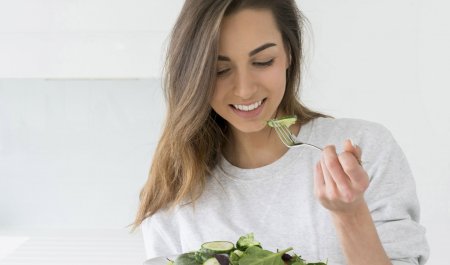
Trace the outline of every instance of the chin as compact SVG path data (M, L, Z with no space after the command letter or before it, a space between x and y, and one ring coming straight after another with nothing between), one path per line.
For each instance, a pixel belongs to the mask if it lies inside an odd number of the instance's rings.
M246 124L238 126L232 126L234 127L239 131L245 133L256 133L261 131L268 127L267 126L265 122L260 122L256 123L256 122L253 124Z

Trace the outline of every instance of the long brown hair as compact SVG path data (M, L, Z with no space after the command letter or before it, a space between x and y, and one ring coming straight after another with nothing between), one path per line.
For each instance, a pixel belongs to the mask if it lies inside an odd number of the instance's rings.
M144 219L162 209L176 205L186 200L193 202L201 195L207 178L216 165L221 155L222 148L227 140L227 123L211 109L209 103L214 91L218 53L218 44L221 22L224 17L246 8L271 10L281 33L284 44L291 57L291 63L286 75L286 90L280 105L280 111L284 113L295 113L299 118L299 123L303 124L317 117L326 116L310 110L298 101L301 72L303 29L304 18L293 0L186 0L172 32L166 60L164 79L164 89L167 105L167 115L163 132L153 157L153 161L147 181L140 194L140 206L132 228L140 225Z

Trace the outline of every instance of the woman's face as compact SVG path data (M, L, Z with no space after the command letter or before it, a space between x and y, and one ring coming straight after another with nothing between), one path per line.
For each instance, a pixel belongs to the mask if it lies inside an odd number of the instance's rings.
M267 120L273 118L284 95L286 82L286 70L289 65L289 60L283 44L282 37L276 25L271 11L265 10L244 9L223 19L221 26L219 45L219 56L217 66L217 75L213 97L210 103L213 109L235 129L247 133L260 131L265 128Z

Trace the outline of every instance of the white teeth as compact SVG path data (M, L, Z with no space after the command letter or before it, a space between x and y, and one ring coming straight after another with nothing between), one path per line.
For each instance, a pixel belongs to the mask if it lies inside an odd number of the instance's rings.
M239 110L244 111L251 111L257 108L262 104L262 100L260 101L259 101L249 105L241 105L233 104L234 107Z

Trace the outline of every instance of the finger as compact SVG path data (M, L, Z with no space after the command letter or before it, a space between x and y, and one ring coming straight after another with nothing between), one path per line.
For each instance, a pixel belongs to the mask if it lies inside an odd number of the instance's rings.
M314 191L317 198L319 198L323 197L323 195L325 187L325 183L324 176L322 170L320 161L316 163L316 164L314 172Z
M339 160L341 164L343 169L349 178L353 190L357 190L361 192L365 191L367 189L369 182L369 178L366 171L364 169L355 159L354 155L348 152L345 152L339 155Z
M354 148L353 149L353 145L350 139L346 139L344 142L344 151L351 152L352 152Z
M362 150L359 145L354 145L356 149L356 152L359 164L361 165L362 157Z
M353 154L360 165L361 165L361 153L362 155L361 148L358 146L353 144L351 140L350 139L346 139L344 143L344 150L345 152L349 152Z
M351 183L353 183L357 182L359 177L364 175L365 171L364 170L356 159L353 153L347 152L342 152L338 157L338 159L343 170Z
M349 178L346 173L343 169L337 155L334 146L325 147L323 156L326 164L326 168L331 176L338 189L341 193L346 195L351 192L351 183Z
M328 199L335 200L338 198L338 190L336 186L336 184L327 168L327 167L324 160L322 159L320 160L321 164L322 172L324 176L325 189L324 189L327 195Z

